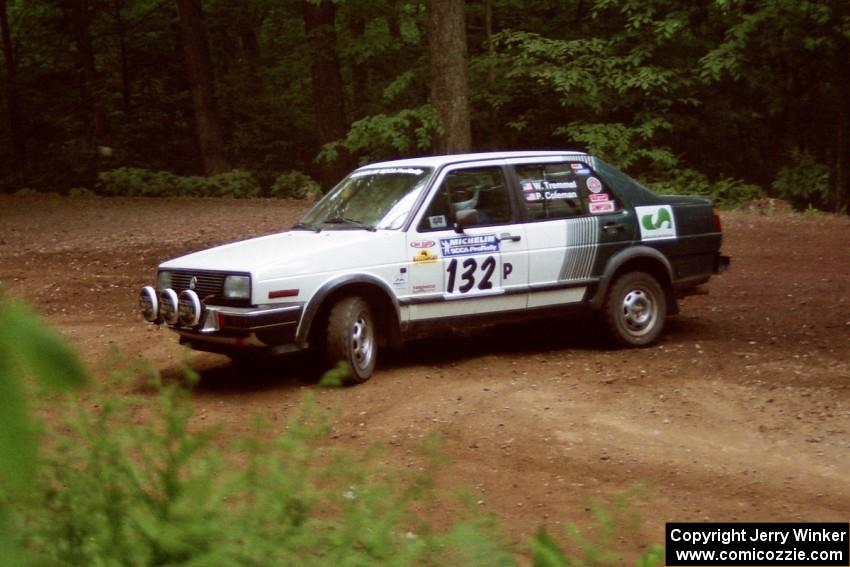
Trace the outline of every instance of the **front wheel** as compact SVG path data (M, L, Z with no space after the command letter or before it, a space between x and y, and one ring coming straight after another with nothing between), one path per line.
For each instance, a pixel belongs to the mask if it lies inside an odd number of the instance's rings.
M349 382L362 383L370 378L375 368L377 358L376 327L370 305L362 297L352 296L341 300L334 305L328 317L326 349L327 364L332 367L343 361L347 363L351 371Z
M647 273L637 271L626 273L617 278L609 291L606 301L605 312L607 329L612 339L625 346L644 346L652 344L659 336L663 330L667 313L666 295L655 277Z

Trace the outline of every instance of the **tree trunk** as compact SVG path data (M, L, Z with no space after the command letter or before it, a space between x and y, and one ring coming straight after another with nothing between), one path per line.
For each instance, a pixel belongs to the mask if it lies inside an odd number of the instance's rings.
M129 114L131 110L131 86L130 81L128 56L126 44L126 31L123 18L122 9L122 0L114 0L113 6L114 14L119 42L119 54L121 65L122 93L123 110L125 114Z
M180 17L181 31L185 65L191 91L196 131L201 154L204 175L212 175L229 170L229 164L225 156L225 147L224 136L215 96L212 67L202 9L201 0L177 0Z
M496 150L499 146L498 140L499 108L495 103L495 99L494 95L496 86L495 65L495 44L493 40L493 4L492 0L484 0L485 16L485 40L488 58L487 81L488 95L491 99L490 106L489 127L490 133L488 143L488 147L492 150Z
M27 159L26 134L23 124L23 117L17 85L17 68L8 19L6 0L0 0L0 28L2 28L2 35L3 49L8 78L7 85L7 106L11 133L15 156L19 164L25 164Z
M306 34L311 56L311 75L314 106L316 115L318 142L321 146L344 137L347 130L344 101L344 91L336 42L335 19L335 6L331 0L321 0L318 4L305 0L302 3ZM339 181L348 171L348 156L341 156L336 160L323 166L319 176L322 189L326 191Z
M439 153L460 153L469 151L471 146L471 136L468 85L467 50L464 8L464 2L460 0L427 0L427 28L430 80L430 99L437 111L444 132L435 149Z
M83 102L89 113L89 126L88 139L91 144L96 146L105 145L108 131L108 124L106 114L100 102L99 97L101 87L99 74L96 68L95 57L90 30L92 15L92 9L89 0L73 0L71 7L71 16L74 32L76 49L83 75L81 86L81 95Z

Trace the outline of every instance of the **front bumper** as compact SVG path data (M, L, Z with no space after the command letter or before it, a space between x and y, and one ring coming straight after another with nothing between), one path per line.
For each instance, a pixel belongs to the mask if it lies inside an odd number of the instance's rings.
M262 351L279 354L298 350L303 347L295 344L296 331L303 312L303 303L288 303L286 304L272 304L243 308L209 305L205 306L198 325L191 328L173 326L169 327L180 335L180 343L189 345L194 349L231 355L237 352Z

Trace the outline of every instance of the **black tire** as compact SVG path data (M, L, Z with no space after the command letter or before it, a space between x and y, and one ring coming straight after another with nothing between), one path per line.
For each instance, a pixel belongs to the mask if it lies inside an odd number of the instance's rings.
M371 308L367 301L358 296L351 296L342 299L334 305L329 314L326 338L326 360L329 367L334 367L341 361L346 362L352 370L347 382L356 383L366 382L372 375L377 361L377 346L376 325Z
M627 346L648 346L655 342L663 331L667 314L667 299L663 289L655 277L645 272L635 271L622 274L612 284L607 296L605 307L605 321L608 334L617 343Z

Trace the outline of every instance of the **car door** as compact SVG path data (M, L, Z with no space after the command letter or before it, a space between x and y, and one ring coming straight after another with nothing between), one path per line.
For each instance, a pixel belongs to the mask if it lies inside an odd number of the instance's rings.
M609 189L587 162L577 160L555 163L516 163L513 169L526 211L529 264L529 308L580 302L584 299L588 286L597 281L608 257L631 242L634 234L634 222L624 210L621 201Z
M409 274L409 321L415 321L525 309L528 278L528 260L524 227L519 221L502 166L488 164L467 164L444 168L429 199L408 232L408 244L410 253ZM455 223L461 211L473 211L478 220L458 231Z

